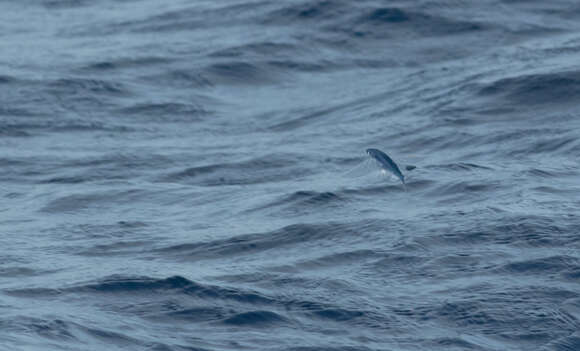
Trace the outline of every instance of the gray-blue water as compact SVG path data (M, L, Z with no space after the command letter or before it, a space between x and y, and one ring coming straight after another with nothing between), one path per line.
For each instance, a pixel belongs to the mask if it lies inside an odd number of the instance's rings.
M536 350L579 351L580 345L580 7L575 0L310 1L0 0L0 350L291 350L295 351L414 350ZM349 178L348 172L365 160L366 148L381 148L400 164L418 166L405 174L407 192L398 181L374 174Z

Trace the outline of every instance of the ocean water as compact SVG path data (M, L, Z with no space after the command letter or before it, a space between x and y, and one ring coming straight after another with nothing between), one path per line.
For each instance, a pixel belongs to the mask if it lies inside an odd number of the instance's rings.
M580 5L574 0L391 1L157 0L0 0L0 351L35 350L280 350L297 351L580 350ZM350 171L366 161L366 148L382 149L401 165L407 186L371 168L354 177ZM405 172L404 164L418 167Z

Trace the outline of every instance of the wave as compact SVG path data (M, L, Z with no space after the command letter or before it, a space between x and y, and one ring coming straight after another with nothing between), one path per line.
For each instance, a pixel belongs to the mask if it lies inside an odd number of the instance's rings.
M508 272L512 274L534 274L543 273L541 274L560 273L566 272L570 268L576 268L580 267L580 259L569 256L559 255L557 256L553 256L535 259L532 259L509 263L498 269L502 272Z
M299 224L287 226L275 231L253 234L238 235L231 238L198 243L174 245L156 250L165 255L170 255L177 258L189 260L212 259L224 259L241 255L254 254L270 250L297 245L303 243L311 246L314 241L336 238L336 235L347 236L350 234L355 234L355 226L347 226L336 223L329 224Z
M258 293L209 285L205 285L197 283L180 276L176 276L160 279L148 277L141 277L114 275L97 281L99 282L56 289L44 288L32 288L5 290L8 294L13 296L26 297L48 297L69 294L126 294L130 296L155 294L163 292L166 294L189 296L201 298L209 298L221 300L231 300L243 303L252 304L271 304L273 300Z
M168 102L159 102L155 103L138 103L118 110L121 114L137 118L140 120L144 120L163 123L180 122L198 122L203 120L203 118L212 114L204 105L206 104L192 102L188 103Z
M53 133L61 133L65 134L69 132L97 132L128 133L133 132L136 130L127 126L114 123L104 123L96 121L89 121L76 118L64 119L57 121L46 121L40 119L30 119L26 121L9 121L4 124L0 122L0 135L15 137L33 137L41 135L48 132ZM22 115L30 116L35 114L23 110ZM15 116L14 112L10 110L9 115ZM0 115L3 113L0 109Z
M306 51L306 50L294 44L283 42L264 41L266 42L254 42L241 45L237 45L215 51L208 55L211 57L224 58L246 57L253 58L258 57L262 58L285 57L293 56L302 52Z
M465 228L426 238L418 239L428 245L457 246L488 245L506 245L518 248L537 247L565 247L576 244L579 240L572 235L578 228L578 224L565 224L547 216L530 215L522 216L509 216L501 212L495 215L500 217L491 224L484 223L474 220ZM489 212L486 217L491 220L492 216Z
M580 349L580 336L577 332L569 336L560 338L549 343L546 347L547 349L551 349L559 351L574 351Z
M6 346L14 344L16 349L26 346L34 348L40 344L44 345L59 342L66 344L77 343L87 346L88 344L99 349L115 347L123 349L134 348L153 350L176 351L207 351L207 349L177 344L170 342L166 343L152 340L154 338L138 338L129 336L126 330L115 330L111 327L96 327L80 318L54 319L46 318L24 317L17 317L7 321L0 320L0 325L3 331L8 331L26 334L28 337L23 339L15 338L3 343ZM34 336L38 338L33 342L30 341L30 336Z
M126 296L135 301L147 300L148 304L122 304L114 310L124 314L134 314L149 320L162 321L186 321L198 323L213 323L253 328L258 327L292 325L299 316L342 323L360 323L367 324L380 323L381 317L374 312L361 310L350 310L338 307L332 304L312 301L287 299L282 296L270 297L259 293L238 288L231 288L197 283L180 276L158 279L148 277L110 276L96 282L58 289L36 288L4 290L8 295L23 298L51 298L69 296L80 297L87 294L101 302L112 298L118 301L125 301Z
M390 7L354 6L350 3L345 1L326 1L301 2L269 12L261 22L268 25L296 25L302 22L316 26L325 31L344 33L360 39L369 37L380 38L392 38L411 35L416 36L449 35L453 34L468 33L485 30L487 26L482 23L456 20L432 13L424 12L419 8Z
M544 139L523 146L515 147L507 153L512 156L529 155L535 155L543 153L551 154L552 153L568 154L575 149L580 150L580 143L576 137L572 136L563 136L545 135L540 139Z
M285 348L284 351L372 351L372 349L367 347L361 346L332 346L322 345L320 346L301 346Z
M55 93L66 93L72 95L92 95L127 96L132 95L131 90L124 84L118 81L113 81L100 79L82 78L61 78L48 83L47 86L52 89Z
M18 127L14 126L0 126L0 136L7 137L28 137L32 135L28 132L23 130ZM1 110L0 114L2 114Z
M283 317L276 313L269 311L251 311L249 312L240 313L223 320L223 323L230 325L241 326L248 326L271 327L277 325L282 325L288 323L287 319Z
M51 272L52 271L42 270L36 269L23 266L15 266L11 267L8 266L0 268L0 277L10 278L19 277L30 277L43 275Z
M203 75L215 84L251 84L255 85L262 84L267 84L277 82L276 73L272 70L254 63L239 61L231 61L229 62L224 62L211 64L203 70Z
M173 165L174 161L161 155L151 154L119 153L112 153L110 154L102 154L96 157L88 157L72 158L60 161L60 167L53 168L50 161L33 159L27 160L23 167L29 169L29 175L34 175L35 182L42 184L76 184L101 181L121 180L132 179L137 176L142 176L150 171L163 165L166 167ZM94 195L95 199L99 198L99 194L97 193L92 195L88 194L70 194L63 196L63 200L56 199L52 201L66 202L66 198L72 196L72 200L84 197L88 198ZM106 197L108 193L104 191L103 196Z
M521 75L515 77L503 78L487 84L483 86L479 89L478 94L483 97L493 97L496 99L502 98L508 101L521 106L538 106L550 104L574 103L580 95L580 72L574 71L557 72Z
M98 192L82 194L76 194L63 196L51 201L43 207L42 206L41 212L52 213L65 213L78 212L92 207L107 206L111 206L111 199L114 198L118 199L125 195L130 195L132 191L123 191L121 192ZM63 182L73 183L79 179L67 178L62 180L53 180L52 183Z
M351 311L343 309L320 309L322 310L312 311L310 314L316 318L319 318L323 320L328 320L342 322L351 320L360 317L364 315L364 313L360 311Z
M191 167L167 175L162 177L160 181L169 182L175 182L207 186L252 184L275 182L281 182L292 179L303 177L312 173L312 170L301 167L297 167L298 161L295 156L289 155L282 157L282 155L270 156L250 159L245 161L226 163L210 164L205 166Z
M422 168L429 169L449 171L462 172L469 171L473 172L486 171L494 171L494 168L486 166L479 164L467 162L460 162L456 163L442 164L422 166Z
M0 75L0 84L14 84L18 82L19 80L15 77L8 75Z
M67 9L74 8L85 7L89 6L93 2L85 0L44 0L39 2L45 7L50 10L54 10Z
M140 56L136 57L123 57L100 61L88 64L82 67L80 70L90 72L102 72L123 70L132 69L144 69L150 67L166 66L174 62L175 60L165 56Z
M352 6L348 6L348 2L332 0L318 0L320 1L308 2L300 2L291 5L287 5L280 9L276 9L266 14L262 20L262 24L279 25L284 25L293 24L297 22L309 21L314 21L318 22L326 20L333 20L339 18L343 15L346 14L348 9L352 9Z
M329 205L338 204L346 200L345 198L338 194L331 192L301 191L297 191L292 194L281 197L281 198L258 207L249 211L257 211L281 206L293 208L297 210L309 210L314 207L315 208Z
M457 196L461 198L468 199L472 195L483 193L488 193L493 192L504 187L499 182L495 181L454 181L439 185L433 189L428 191L426 195L434 197Z
M403 35L407 36L411 33L416 36L427 37L431 36L452 35L484 31L486 27L483 23L464 21L443 17L435 14L394 7L381 7L369 10L355 19L355 28L352 33L357 36L391 37Z
M157 85L159 84L173 88L184 89L198 88L199 89L208 89L213 87L216 85L209 78L205 76L202 70L195 68L172 68L163 71L162 73L147 74L140 77L141 80L149 84Z
M108 209L121 205L129 205L137 201L147 201L157 203L163 199L163 195L166 189L158 189L154 190L137 188L128 188L121 190L86 191L77 193L68 192L55 198L48 200L46 204L40 208L39 212L50 213L76 213L86 211ZM52 178L40 183L51 184L69 184L89 182L97 179L88 175L81 179L73 177L57 178ZM101 178L109 180L113 179L120 180L130 178L131 174L125 174L114 177L112 176Z
M89 27L88 29L78 31L76 35L90 35L96 33L103 35L109 35L118 32L141 33L153 33L196 32L196 36L201 31L217 27L221 29L238 25L251 25L257 13L262 11L269 6L269 1L254 1L254 2L231 4L214 4L214 6L183 5L176 9L171 7L167 10L154 11L144 12L144 15L136 18L112 23L111 28L106 29Z

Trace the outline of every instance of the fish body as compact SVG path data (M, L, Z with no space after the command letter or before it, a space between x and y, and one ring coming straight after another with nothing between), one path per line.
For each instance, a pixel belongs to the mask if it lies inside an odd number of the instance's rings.
M368 155L372 157L376 161L377 161L379 165L384 171L388 171L392 173L401 180L402 183L405 184L404 176L400 170L397 164L386 154L380 150L374 148L370 148L366 150Z

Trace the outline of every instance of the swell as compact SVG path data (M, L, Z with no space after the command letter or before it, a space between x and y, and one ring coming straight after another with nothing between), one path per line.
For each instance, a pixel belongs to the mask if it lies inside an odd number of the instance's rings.
M539 106L547 104L552 104L575 103L580 95L580 72L576 71L562 71L546 73L521 75L514 77L503 78L484 85L478 90L478 95L482 97L492 97L496 99L503 99L509 102L522 106Z
M236 61L230 61L228 62L214 63L205 68L202 74L215 84L226 84L230 85L235 84L251 84L255 85L272 83L276 82L281 78L277 76L275 71L263 66L255 64L254 62Z
M50 10L54 10L67 9L83 7L89 6L92 2L84 0L45 0L40 2L46 8Z
M458 301L448 302L432 305L417 306L413 309L393 309L395 314L451 327L457 330L476 330L483 335L493 335L504 341L511 342L517 341L524 344L528 343L535 345L547 343L555 338L569 336L578 326L578 322L572 315L561 309L552 307L545 299L532 297L526 298L527 287L520 291L507 291L495 292L489 291L484 287L479 287L486 291L487 298L482 299L469 297ZM504 308L508 303L512 307L508 309ZM448 290L443 293L450 293Z
M104 294L134 296L144 296L157 295L161 293L169 295L184 295L199 298L208 298L222 300L231 300L251 304L267 304L271 303L271 299L254 292L246 292L238 290L196 283L181 276L175 276L163 279L159 279L148 277L140 277L113 275L93 283L57 289L39 288L18 289L4 290L12 296L27 297L47 297L64 295L69 294Z
M148 202L158 205L167 201L168 197L173 196L166 189L162 188L151 189L147 188L129 188L125 187L125 189L92 191L82 191L76 192L63 190L55 196L51 196L39 209L40 212L55 214L78 213L96 211L111 210L116 207L133 206L134 203L139 202L143 204ZM59 178L53 179L47 184L73 184L76 182L80 183L90 181L90 177L81 179L68 177L61 179ZM117 179L122 179L129 176L126 175ZM109 177L109 180L115 178Z
M572 247L577 245L580 241L573 233L577 232L580 227L578 223L564 221L560 219L547 216L531 215L507 216L502 211L495 216L499 216L495 221L488 212L485 222L481 220L476 213L466 216L465 220L470 221L468 228L452 230L423 237L417 240L426 244L445 247L450 246L472 246L505 245L519 248L542 247Z
M300 129L304 127L311 127L315 125L322 125L329 126L336 122L340 115L356 114L360 113L360 109L376 103L380 103L391 95L390 93L381 93L354 99L343 103L303 110L291 111L291 117L285 115L284 121L273 123L267 128L273 131L278 132L292 131ZM298 117L293 116L298 115Z
M146 154L127 153L117 153L103 154L93 157L74 157L66 159L28 158L20 158L17 164L19 168L7 173L19 176L39 184L75 184L114 180L133 179L156 171L158 167L163 166L168 167L173 165L175 161L167 157L150 153ZM91 196L92 195L72 195L78 198Z
M487 29L485 24L474 21L463 21L445 17L432 13L398 7L379 7L377 8L368 10L354 19L354 29L343 28L339 28L357 37L395 38L402 36L412 36L423 37L453 35L478 32L482 32Z
M271 182L281 182L305 176L313 172L306 168L298 166L299 161L296 156L290 155L283 157L280 155L271 155L265 157L255 158L243 161L227 163L210 164L203 166L192 167L170 173L159 179L164 182L174 182L207 186L233 185L266 183Z
M129 69L143 69L153 67L165 66L174 62L174 60L166 56L139 56L137 57L120 57L107 60L103 60L88 64L82 67L83 71L102 73L102 72L126 70Z
M68 131L77 129L96 130L112 130L125 131L130 129L105 118L100 119L96 116L104 117L106 109L118 105L120 101L135 97L135 92L131 86L117 79L113 79L102 77L96 78L66 74L56 79L21 80L5 83L14 89L7 89L3 95L4 107L0 108L0 116L9 117L2 122L7 124L18 125L28 129L41 129L53 131Z
M460 150L464 152L463 160L454 164L449 164L448 170L454 170L459 167L470 168L474 171L480 165L482 171L485 166L490 170L497 170L497 168L474 161L490 155L495 155L499 158L541 155L567 155L578 152L580 148L580 143L574 132L575 128L571 125L559 127L545 127L544 123L549 124L550 117L543 117L541 122L532 120L538 117L529 118L525 125L515 128L511 127L504 130L496 130L492 133L454 132L450 134L450 129L442 127L438 124L433 124L428 132L421 131L413 135L409 135L400 150L404 153L423 153L425 149L441 151L456 151ZM428 165L432 169L445 169L445 165ZM529 127L535 123L538 127Z
M530 259L513 262L504 265L498 269L499 272L508 273L511 275L518 274L555 274L553 273L562 274L566 274L570 270L578 270L580 267L580 260L574 257L562 255L558 255L556 256L552 256L534 259Z
M96 303L108 303L108 309L127 316L137 316L150 321L173 323L186 321L192 323L232 326L243 328L266 328L283 326L288 327L294 326L305 318L317 321L373 327L382 327L392 319L371 310L340 307L323 299L319 301L304 299L296 299L277 294L273 296L250 290L197 283L180 276L158 279L148 277L110 276L96 282L57 289L35 288L3 290L8 295L21 298L44 299L89 298ZM64 328L51 328L60 330Z
M90 23L66 32L65 35L75 37L96 37L111 36L121 33L148 34L155 33L160 36L167 33L194 32L196 36L200 33L216 27L221 30L238 26L253 26L257 15L271 7L271 1L256 1L247 3L229 4L216 3L211 6L203 6L183 4L177 8L159 9L155 11L144 11L126 19L108 18L104 22L108 25L101 25Z
M27 335L27 338L15 338L10 342L19 346L15 349L28 345L32 348L36 348L39 343L53 345L58 342L65 345L74 344L90 345L99 348L109 348L113 347L121 349L134 348L155 350L196 351L207 351L207 349L182 345L169 342L160 342L154 338L129 336L125 330L118 330L111 326L101 326L97 327L81 318L44 318L17 316L7 320L0 319L0 326L4 330ZM30 340L30 336L37 338L34 342Z
M144 75L139 79L154 85L161 83L178 89L195 88L208 90L217 86L249 86L276 85L294 80L293 74L298 72L322 73L357 66L357 62L347 61L337 61L315 58L301 58L300 53L277 57L265 54L261 58L254 55L242 54L240 50L244 50L247 48L235 49L241 53L237 54L228 54L228 49L223 49L226 52L210 53L210 63L202 64L197 67L178 68L168 69L161 73Z
M205 242L175 245L159 249L157 251L167 257L171 257L188 260L215 259L222 259L244 255L255 254L271 250L277 250L287 247L295 248L298 244L311 245L316 241L325 240L332 238L336 239L338 234L342 237L352 235L356 235L356 227L349 225L344 225L337 223L332 223L328 224L298 224L287 226L275 231L262 233L238 235L231 238Z
M121 82L101 79L95 79L78 77L70 78L62 78L49 82L47 86L54 94L65 94L71 96L85 96L89 95L112 96L122 97L132 95L131 90Z
M213 113L206 107L207 104L203 102L198 103L194 102L183 103L181 102L147 102L145 103L135 103L130 106L118 110L121 114L135 118L139 120L144 120L163 123L180 122L199 122Z
M246 212L256 212L281 208L286 211L295 212L300 212L309 211L326 207L333 207L338 206L349 200L344 196L335 192L300 191L297 191L289 195L281 196L277 199L249 210Z
M17 121L0 124L0 134L15 137L28 137L41 135L46 132L62 133L75 132L107 132L124 134L134 132L133 128L127 126L114 123L104 123L97 121L90 121L77 118L70 118L65 120L51 121L44 121L39 119L35 121ZM13 116L12 112L9 113Z
M423 12L419 9L409 9L402 7L396 7L354 6L346 1L325 1L300 2L269 12L261 22L268 25L296 25L300 23L308 23L315 26L319 26L328 31L347 33L347 34L358 37L372 36L379 37L393 37L395 33L399 34L403 33L407 34L411 32L417 35L446 35L477 31L481 31L485 28L483 24L475 22L460 21L446 18L436 14Z
M15 77L10 75L6 75L2 74L1 76L0 74L0 83L1 85L8 84L14 84L19 82L20 81L19 79Z
M124 202L126 203L131 201L130 198L134 195L138 195L139 191L131 190L119 191L115 191L86 193L61 196L56 199L51 200L40 209L41 212L50 213L73 213L91 209L103 209L110 208L115 203ZM63 182L74 182L75 180L68 178ZM113 199L117 199L114 201L110 201Z
M463 200L467 201L476 197L481 197L499 190L506 187L497 181L483 180L470 180L468 181L452 181L433 187L425 193L427 197L442 198L450 197L453 199L447 201L458 201Z
M254 58L281 57L286 57L293 56L301 52L305 53L305 49L303 49L296 44L284 42L266 41L262 42L254 42L241 45L237 45L215 51L208 55L211 57L224 58L239 58L243 57Z

